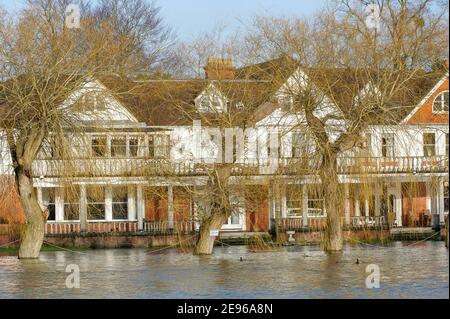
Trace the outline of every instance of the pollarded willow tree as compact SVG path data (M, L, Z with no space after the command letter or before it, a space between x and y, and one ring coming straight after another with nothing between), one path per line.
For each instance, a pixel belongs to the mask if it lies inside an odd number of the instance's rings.
M117 21L93 15L81 16L80 25L66 24L65 17L66 1L39 0L29 1L25 9L16 16L2 15L0 23L0 57L2 61L0 68L0 105L2 112L0 127L6 137L12 161L16 186L26 217L25 229L21 239L19 254L20 258L37 258L43 241L47 212L40 207L33 184L33 162L42 148L49 143L53 146L52 152L60 153L60 158L67 158L67 145L71 144L67 137L67 130L83 131L83 126L63 106L63 102L85 83L118 68L118 61L124 61L121 71L127 74L141 69L142 55L130 53L128 46L137 47L140 40L135 37L132 30L118 37L116 31Z
M260 55L263 60L282 55L286 62L273 65L281 74L284 69L295 70L288 85L281 81L278 96L286 111L285 116L295 116L297 128L304 131L314 143L315 174L319 176L327 215L327 221L324 246L326 251L341 251L343 246L342 227L343 200L344 195L339 185L338 158L362 145L365 139L364 132L371 123L381 122L395 126L411 107L412 96L417 95L421 88L416 85L421 80L436 77L431 70L433 62L446 57L448 46L445 17L445 9L434 8L432 2L426 0L415 2L401 1L379 1L374 4L375 13L368 17L365 1L341 1L332 9L321 12L316 18L311 20L260 17L255 20L255 29L248 41L250 54Z

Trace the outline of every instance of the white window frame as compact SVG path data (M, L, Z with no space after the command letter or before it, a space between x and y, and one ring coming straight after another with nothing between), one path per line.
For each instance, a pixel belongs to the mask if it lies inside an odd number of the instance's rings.
M391 158L395 157L395 134L393 133L383 133L381 136L381 156L384 158ZM386 153L386 155L383 155L383 147L389 147L393 150L392 151L390 155ZM392 140L391 144L389 144L383 145L383 139L388 138L386 137L391 137L392 139Z
M423 156L426 157L433 157L437 155L437 137L435 132L426 131L422 133L422 146ZM425 151L426 147L428 147L433 146L433 144L425 144L425 135L428 134L435 136L434 137L434 147L433 155L427 155Z
M435 114L448 114L449 112L448 107L449 109L449 105L446 106L448 108L445 111L445 94L447 94L447 104L449 101L449 91L447 90L445 90L436 95L435 99L433 100L432 107L432 113ZM437 102L440 103L440 109L438 110L435 109L435 105ZM437 100L440 99L440 101Z

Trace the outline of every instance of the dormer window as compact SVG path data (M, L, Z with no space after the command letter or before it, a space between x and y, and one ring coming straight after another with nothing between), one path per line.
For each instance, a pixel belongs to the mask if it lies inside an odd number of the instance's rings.
M75 111L79 112L94 111L102 111L106 108L106 104L104 96L100 92L96 91L90 91L85 93L74 103L74 107Z
M201 98L198 109L201 112L213 112L220 111L223 109L222 102L221 98L218 96L212 96L206 95Z
M449 111L449 91L444 91L439 94L436 97L433 103L433 113L448 113Z
M199 112L227 112L227 105L228 101L226 97L222 95L220 91L211 83L194 101L196 107Z

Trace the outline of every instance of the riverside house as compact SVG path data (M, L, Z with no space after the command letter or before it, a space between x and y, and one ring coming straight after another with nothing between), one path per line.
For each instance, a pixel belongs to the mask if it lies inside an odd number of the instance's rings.
M124 80L113 76L89 81L63 103L62 107L75 114L85 128L82 133L70 133L72 156L60 159L52 153L51 147L44 147L33 165L34 184L42 207L50 209L46 230L47 234L64 234L82 232L138 232L159 233L167 231L194 232L199 226L195 216L201 204L196 199L194 190L206 187L210 160L223 156L214 138L214 128L225 122L253 128L257 135L253 140L246 137L244 146L240 151L237 142L233 144L233 176L245 176L248 187L261 194L257 200L241 194L233 197L240 209L223 225L222 232L248 232L267 231L276 224L284 231L322 227L326 214L321 196L315 189L319 182L313 165L306 161L301 172L292 164L304 160L305 154L314 153L314 143L307 140L307 128L301 130L301 114L290 108L283 88L292 84L294 78L299 76L320 86L321 79L297 66L290 67L284 58L242 68L234 68L231 60L210 58L205 69L206 79L184 80ZM449 87L448 71L436 71L431 75L410 84L413 95L392 111L394 122L374 121L364 133L366 142L352 152L347 152L338 159L337 169L345 196L343 223L349 227L405 227L429 225L433 222L442 224L449 209L448 157L449 153ZM322 109L325 115L335 111L344 112L343 105L356 97L347 95L337 85L335 95ZM0 174L5 178L13 173L5 137L0 135ZM122 95L110 93L126 89L136 94ZM271 135L275 130L277 143L273 144ZM330 127L341 125L333 122Z

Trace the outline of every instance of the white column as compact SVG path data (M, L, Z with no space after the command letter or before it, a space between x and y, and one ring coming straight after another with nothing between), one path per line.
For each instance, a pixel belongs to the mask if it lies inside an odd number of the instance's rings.
M303 226L306 227L308 226L308 191L307 184L303 184L302 187L302 214Z
M145 203L143 195L143 186L138 184L137 187L136 192L137 210L138 230L143 230L143 222L145 214Z
M286 189L286 185L281 185L280 189L281 193L281 214L282 218L287 218L287 206Z
M435 213L433 212L432 211L432 197L431 195L432 191L430 182L427 182L425 183L426 187L426 208L430 213L431 214Z
M136 187L133 185L129 185L128 188L128 210L127 208L128 214L128 220L133 221L137 220L136 219Z
M379 185L380 186L378 182L375 182L374 187L374 191L375 191L374 195L374 199L375 203L374 204L375 216L380 216L380 189Z
M354 213L356 217L359 217L360 215L360 206L359 189L359 185L356 184L354 198L354 207L355 211Z
M344 197L345 195L344 202L345 200L344 205L345 221L346 225L350 225L351 221L350 214L350 202L349 185L350 184L346 183L344 185Z
M174 212L173 193L173 186L169 185L171 186L168 186L168 207L167 205L168 211L168 225L170 229L173 229L174 225Z
M55 221L60 222L60 221L64 221L64 203L63 192L63 188L59 187L57 188L55 188Z
M438 208L439 218L440 224L443 224L445 222L444 217L444 181L443 177L439 177L438 182L438 194L437 192Z
M81 183L80 188L80 212L79 210L80 227L82 232L87 231L87 204L86 185Z
M113 219L112 212L112 188L109 184L108 186L105 186L105 218L107 221L111 221Z
M366 197L364 201L365 211L365 216L368 217L369 215L370 206L369 203L369 199Z
M38 202L41 208L41 210L44 210L46 208L43 202L42 193L42 187L38 187L37 186L36 191Z
M396 218L398 226L402 227L402 199L401 184L400 182L396 182L395 185L396 192L395 197L395 208Z

